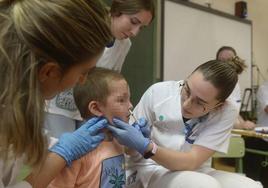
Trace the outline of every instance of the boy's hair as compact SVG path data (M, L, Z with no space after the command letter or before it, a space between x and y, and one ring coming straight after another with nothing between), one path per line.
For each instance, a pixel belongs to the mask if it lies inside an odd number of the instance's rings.
M9 0L0 0L0 92L0 118L0 159L6 159L9 149L12 149L14 157L19 157L24 153L29 165L39 165L47 150L46 140L43 134L43 120L44 100L41 93L38 75L39 68L48 62L54 62L59 64L62 68L63 75L68 68L88 60L101 53L106 45L111 39L110 27L107 21L108 14L99 0Z
M104 104L106 103L106 100L110 93L110 83L113 81L125 80L125 78L120 73L113 70L102 68L96 68L92 70L91 70L88 75L86 81L83 85L77 85L74 89L73 94L74 92L74 99L77 107L80 112L82 118L86 119L91 115L88 109L88 104L92 101L96 101L100 102Z

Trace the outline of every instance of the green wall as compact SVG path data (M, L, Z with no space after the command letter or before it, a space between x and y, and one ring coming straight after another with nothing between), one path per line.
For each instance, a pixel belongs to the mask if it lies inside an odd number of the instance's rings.
M122 73L128 81L130 87L131 93L131 100L134 106L137 104L142 95L146 90L149 86L156 82L156 72L155 53L156 49L155 48L155 40L156 36L155 31L155 20L150 25L142 30L136 37L131 39L132 45L123 66ZM104 1L109 5L111 0Z
M153 32L154 28L152 24L150 26L142 31L138 36L131 40L132 42L132 46L128 54L123 67L122 72L129 84L132 97L131 98L134 107L138 102L140 98L147 88L154 83L155 79L154 77L155 73L154 58L153 59L154 51L153 44L154 36Z

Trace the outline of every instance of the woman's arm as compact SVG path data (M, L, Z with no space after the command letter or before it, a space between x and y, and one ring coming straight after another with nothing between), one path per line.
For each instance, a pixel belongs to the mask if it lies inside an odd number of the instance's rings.
M189 152L185 152L177 151L161 147L158 147L156 153L151 159L155 160L154 161L168 169L173 170L194 170L198 168L206 161L215 153L215 151L202 146L197 145L193 145L191 150ZM148 150L152 148L152 144L151 143Z
M256 126L257 125L253 122L248 120L244 120L239 114L234 124L234 128L239 129L253 130Z
M34 169L33 172L25 179L35 188L42 188L47 186L60 172L66 165L70 166L73 161L80 158L89 152L97 147L104 139L104 134L99 131L107 126L107 120L103 118L96 118L91 118L91 119L78 129L72 133L64 133L60 138L58 142L53 147L49 149L50 151L44 161L38 169Z
M50 182L54 179L65 166L66 165L66 161L61 157L55 153L51 152L50 152L47 157L46 159L39 169L35 169L25 180L31 184L33 188L46 188Z

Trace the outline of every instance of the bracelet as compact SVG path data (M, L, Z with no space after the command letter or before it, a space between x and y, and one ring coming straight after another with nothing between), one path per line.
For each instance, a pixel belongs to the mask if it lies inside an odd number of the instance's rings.
M151 139L151 144L152 142L153 146L152 150L145 153L143 157L146 159L150 158L156 154L158 147Z

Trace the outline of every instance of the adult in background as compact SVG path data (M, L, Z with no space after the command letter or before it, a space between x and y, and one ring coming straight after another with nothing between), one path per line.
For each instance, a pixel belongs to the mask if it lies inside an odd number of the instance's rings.
M236 50L233 47L229 46L223 46L217 51L216 58L217 59L223 61L232 60L230 59L238 57L237 54ZM253 122L248 120L244 120L239 114L234 124L234 128L240 129L244 129L251 130L255 128L256 126L257 125ZM241 103L241 92L240 88L239 83L237 83L233 91L229 97L229 99L233 101L236 105L238 111L240 111Z
M264 186L264 187L268 187L268 165L267 156L259 155L251 153L246 153L245 157L244 158L244 170L247 176L257 180L261 181ZM268 128L268 82L266 81L258 88L257 95L257 126L258 128L265 127L263 128ZM255 149L263 151L268 151L268 141L266 138L265 140L258 138L246 138L245 140L247 149L248 148Z

